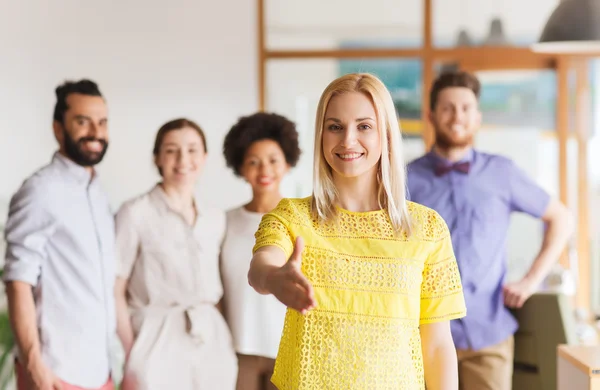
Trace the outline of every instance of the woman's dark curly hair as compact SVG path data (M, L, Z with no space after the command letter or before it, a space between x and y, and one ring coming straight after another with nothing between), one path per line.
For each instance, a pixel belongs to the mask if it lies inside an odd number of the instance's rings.
M230 130L224 139L223 152L228 167L232 168L234 172L237 176L241 176L240 170L244 160L247 151L251 144L257 141L266 140L272 140L278 143L282 150L287 163L291 167L295 166L301 154L299 146L298 137L295 124L286 118L277 114L259 112L249 116L241 117L238 121Z

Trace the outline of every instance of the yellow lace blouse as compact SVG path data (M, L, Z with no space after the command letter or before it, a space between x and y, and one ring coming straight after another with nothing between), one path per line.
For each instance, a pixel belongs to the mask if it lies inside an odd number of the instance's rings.
M409 201L408 208L415 225L411 237L395 236L386 211L354 212L339 209L338 222L319 223L310 215L310 197L302 199L285 199L271 212L264 216L257 232L254 251L261 247L272 245L279 247L290 257L297 236L301 235L305 242L301 270L313 285L318 306L304 316L288 308L272 381L279 389L338 390L425 389L419 324L462 318L466 313L458 269L453 252L449 231L443 219L435 211Z

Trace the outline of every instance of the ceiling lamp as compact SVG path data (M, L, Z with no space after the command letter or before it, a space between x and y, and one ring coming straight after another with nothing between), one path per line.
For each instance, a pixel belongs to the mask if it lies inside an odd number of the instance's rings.
M498 16L498 18L491 19L489 34L485 41L484 45L495 46L503 46L509 44L505 36L504 31L502 20Z
M456 46L460 47L471 46L473 45L473 42L466 29L461 29L458 34L457 39Z
M600 53L600 0L562 0L555 10L553 11L544 28L538 43L532 45L532 50L536 52L555 53Z

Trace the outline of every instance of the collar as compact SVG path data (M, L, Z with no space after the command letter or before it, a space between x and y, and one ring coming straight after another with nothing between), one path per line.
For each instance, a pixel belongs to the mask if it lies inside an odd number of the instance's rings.
M441 156L435 152L433 146L426 155L428 160L432 163L432 168L440 164L446 165L450 165L455 163L459 163L466 162L472 163L475 157L476 153L474 149L470 148L465 156L461 159L457 161L453 162Z
M163 211L176 212L170 205L167 195L161 186L157 183L150 192L150 196L155 202ZM201 207L196 196L193 194L193 201L199 218L204 214Z
M92 175L85 167L84 167L76 163L64 155L57 151L53 154L52 163L57 165L64 171L74 178L77 182L79 184L87 186L91 184L97 180L98 174L96 169Z

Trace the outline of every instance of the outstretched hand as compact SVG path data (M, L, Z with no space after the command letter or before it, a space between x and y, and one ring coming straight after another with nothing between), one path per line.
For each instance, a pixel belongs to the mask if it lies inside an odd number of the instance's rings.
M302 237L297 237L293 253L284 266L271 272L267 279L267 289L280 301L287 306L304 314L316 306L313 287L301 271L302 254L304 247L304 243Z

